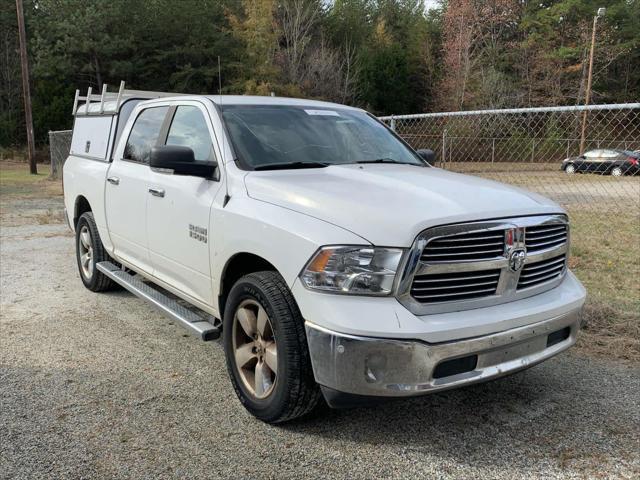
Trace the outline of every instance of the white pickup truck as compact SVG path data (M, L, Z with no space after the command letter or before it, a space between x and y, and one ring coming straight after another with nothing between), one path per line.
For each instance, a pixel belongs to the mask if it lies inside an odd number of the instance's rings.
M229 376L241 403L257 418L274 424L309 413L322 398L333 408L359 405L386 398L415 396L492 379L527 368L561 352L575 343L586 290L568 269L569 223L564 209L542 196L495 182L431 167L432 151L415 151L373 116L360 109L316 101L270 97L178 95L123 90L75 98L72 147L63 169L66 217L75 234L80 279L89 290L104 291L117 284L145 299L204 340L223 338Z

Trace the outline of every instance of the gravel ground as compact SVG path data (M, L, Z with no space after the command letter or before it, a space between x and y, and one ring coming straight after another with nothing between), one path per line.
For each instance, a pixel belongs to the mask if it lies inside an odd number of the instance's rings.
M414 477L461 478L638 478L640 472L640 367L566 353L528 371L490 383L367 409L319 412L315 417L279 426L268 426L252 418L240 405L227 378L221 344L199 342L137 298L123 291L97 295L83 288L76 269L71 236L64 225L25 223L6 218L0 232L0 478L345 478ZM55 202L41 207L45 213L60 206ZM5 203L5 213L18 206ZM41 218L40 213L31 211L29 218Z

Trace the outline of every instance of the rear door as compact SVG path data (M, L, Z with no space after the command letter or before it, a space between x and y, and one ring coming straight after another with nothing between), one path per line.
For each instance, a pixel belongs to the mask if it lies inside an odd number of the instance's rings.
M210 266L210 249L211 229L217 227L210 224L210 214L214 198L222 192L220 178L210 179L169 173L150 169L147 185L151 191L147 196L147 227L150 257L154 270L154 276L193 298L208 305L214 305ZM217 161L216 145L213 127L208 112L202 103L193 101L179 103L173 106L169 114L166 144L186 146L193 150L196 161ZM218 178L221 169L217 169Z
M116 257L148 273L153 273L149 257L147 240L146 221L149 176L150 176L149 160L151 149L158 141L165 118L169 110L169 106L157 106L144 109L138 114L124 146L119 146L114 155L114 159L107 174L107 183L105 189L105 198L107 225Z
M620 152L613 150L602 150L601 161L599 168L599 171L603 173L608 173L616 164L616 163L625 158Z
M598 150L592 150L585 152L584 157L582 164L582 170L589 172L594 172L598 170L601 160L602 150L596 149Z

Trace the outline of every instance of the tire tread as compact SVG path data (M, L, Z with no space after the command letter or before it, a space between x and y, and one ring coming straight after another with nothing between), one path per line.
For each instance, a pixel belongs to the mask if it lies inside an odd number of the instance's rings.
M94 219L93 213L89 211L82 214L78 220L75 230L79 231L82 221L86 223L90 231L93 244L94 257L96 265L99 262L111 260L103 245ZM112 280L96 269L94 269L93 276L90 283L85 282L81 270L80 275L86 287L93 292L107 291L113 288L115 284ZM78 248L77 244L78 240L76 237L76 249Z
M286 380L289 384L288 394L283 406L279 410L279 416L264 418L251 412L259 418L269 423L279 423L289 421L307 414L315 409L321 398L321 392L315 381L308 349L304 321L293 296L281 275L273 271L262 271L249 274L241 278L236 284L247 282L258 285L265 295L269 297L270 303L279 319L278 342L284 342L293 348L287 348L288 355L287 359L289 370L296 373ZM231 370L231 365L227 362L232 383L237 395L242 397L242 392Z

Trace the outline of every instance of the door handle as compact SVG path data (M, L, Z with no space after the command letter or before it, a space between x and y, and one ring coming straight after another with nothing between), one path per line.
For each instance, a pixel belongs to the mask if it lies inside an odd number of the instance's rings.
M161 197L161 198L165 196L165 190L161 189L153 188L149 188L148 190L150 194L151 194L154 196Z
M119 185L120 181L121 180L117 177L108 177L107 180L110 183L114 185Z

